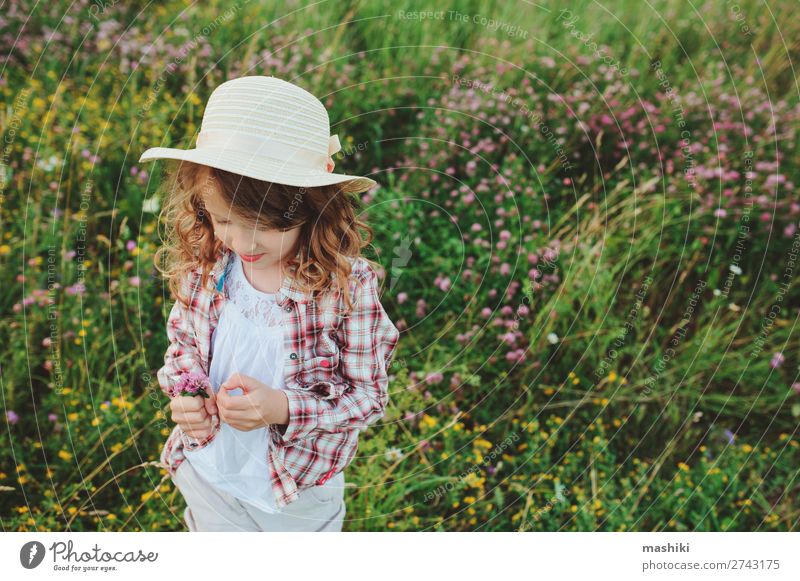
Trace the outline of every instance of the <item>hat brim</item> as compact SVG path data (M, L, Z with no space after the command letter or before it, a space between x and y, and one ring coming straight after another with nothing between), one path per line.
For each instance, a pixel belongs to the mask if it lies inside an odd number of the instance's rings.
M139 163L162 159L188 161L235 173L256 179L298 187L315 187L331 185L352 181L355 190L366 191L378 183L370 178L321 171L317 173L309 173L308 168L287 162L262 157L248 156L241 153L222 149L180 149L160 147L155 147L147 150L140 156Z

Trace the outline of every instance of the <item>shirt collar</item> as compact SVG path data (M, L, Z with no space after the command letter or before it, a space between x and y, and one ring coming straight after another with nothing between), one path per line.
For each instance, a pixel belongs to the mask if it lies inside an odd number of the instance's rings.
M279 292L282 296L279 302L282 306L287 298L297 302L308 302L308 296L301 288L292 275L294 268L285 276ZM219 286L222 273L226 272L234 255L233 251L223 246L222 252L210 274L210 278L215 289ZM300 255L299 250L296 257L299 261Z

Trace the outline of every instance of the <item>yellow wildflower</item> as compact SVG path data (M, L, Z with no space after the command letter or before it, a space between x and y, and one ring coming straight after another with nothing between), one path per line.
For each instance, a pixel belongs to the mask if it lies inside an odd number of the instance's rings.
M475 472L471 472L464 478L464 482L469 486L475 488L481 488L485 482L485 478L478 476Z
M420 421L420 425L425 428L432 427L436 426L437 422L436 418L431 417L427 414L423 414L423 416Z

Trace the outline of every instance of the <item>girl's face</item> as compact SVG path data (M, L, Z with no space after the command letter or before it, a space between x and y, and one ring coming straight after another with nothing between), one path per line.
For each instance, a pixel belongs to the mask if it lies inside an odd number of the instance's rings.
M256 229L251 225L244 223L226 204L214 187L208 187L203 195L206 214L210 217L216 237L220 239L226 247L232 250L246 263L256 270L269 270L279 266L281 262L287 259L296 242L301 230L299 225L287 231L282 231L275 229Z

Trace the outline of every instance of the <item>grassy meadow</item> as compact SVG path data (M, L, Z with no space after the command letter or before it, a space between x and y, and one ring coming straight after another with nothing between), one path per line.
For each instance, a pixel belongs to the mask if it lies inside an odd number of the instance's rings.
M391 371L390 405L382 421L362 435L357 457L349 468L345 530L540 531L797 531L800 518L800 342L798 338L800 243L799 151L800 103L795 64L800 50L800 25L793 0L542 2L329 2L20 2L7 2L0 13L2 158L0 162L0 388L3 424L0 439L0 523L4 531L182 531L184 501L157 460L172 423L155 375L167 346L165 321L173 300L152 263L164 226L159 224L161 164L137 164L143 150L155 146L193 147L207 97L221 81L248 74L279 76L320 96L343 145L335 171L371 176L381 186L363 195L361 209L376 233L368 254L384 266L382 303L402 333Z

